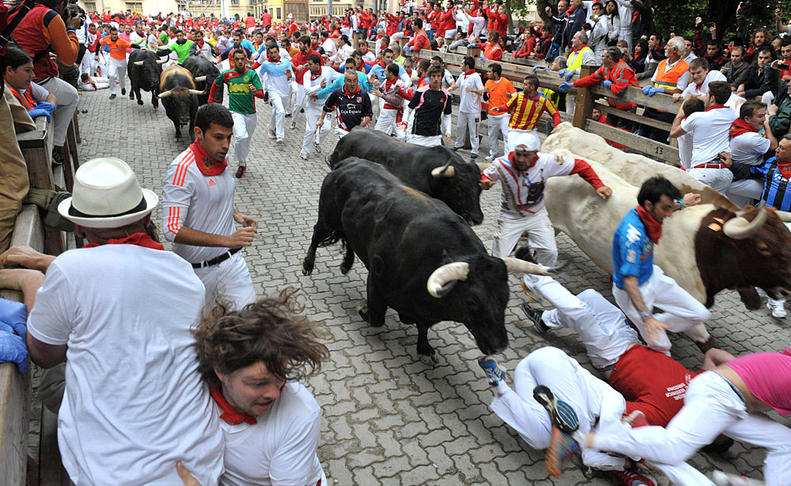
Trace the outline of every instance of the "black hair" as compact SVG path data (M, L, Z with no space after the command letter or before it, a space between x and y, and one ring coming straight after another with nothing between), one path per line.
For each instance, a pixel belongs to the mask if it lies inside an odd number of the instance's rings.
M307 60L312 62L316 64L320 64L321 62L321 58L319 55L315 54L312 54L308 56Z
M539 85L539 80L537 76L531 74L524 77L524 84L528 84L532 85L536 89L538 89Z
M655 204L665 195L674 200L680 199L682 195L679 189L671 182L662 176L655 176L644 181L637 196L638 204L644 207L647 200Z
M703 100L695 96L690 96L684 103L682 107L685 117L688 117L692 114L696 112L701 112L705 110L705 106Z
M717 104L723 105L727 102L731 95L732 91L729 82L721 81L710 82L708 87L710 96L712 96Z
M230 111L224 105L217 103L208 103L208 104L201 106L197 111L195 118L194 126L199 127L205 134L209 129L212 123L225 128L233 128L234 122Z
M387 71L397 77L399 74L399 66L394 61L387 66Z
M9 47L7 53L0 62L4 72L6 67L11 67L14 71L21 66L32 62L32 58L19 48L13 47Z
M298 42L305 44L309 46L311 44L311 40L309 36L305 35L304 35L300 37Z
M500 78L502 75L502 67L500 64L496 63L492 63L489 67L493 73L497 74Z
M467 66L471 69L475 69L475 58L471 56L465 56L463 62L463 66Z

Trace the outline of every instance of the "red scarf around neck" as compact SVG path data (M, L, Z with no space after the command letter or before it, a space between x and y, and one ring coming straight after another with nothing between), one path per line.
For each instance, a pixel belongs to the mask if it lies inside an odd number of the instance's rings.
M238 411L230 404L226 400L223 396L219 388L210 388L210 392L211 396L222 412L220 416L221 419L232 425L236 425L244 422L248 424L253 425L257 423L257 419L251 415Z
M84 244L82 248L91 248L98 247L104 244L129 244L135 245L158 250L164 250L164 246L161 244L155 241L147 234L142 232L140 233L135 233L129 236L122 238L112 238L103 244L91 243Z
M715 109L726 108L726 106L725 105L717 104L713 104L708 107L704 110L707 112Z
M729 130L729 137L734 138L745 133L756 132L760 131L754 128L744 120L740 118L734 121L731 126Z
M777 162L777 168L785 179L791 179L791 163L781 163Z
M212 160L201 146L197 140L190 145L190 149L193 152L196 164L201 173L205 176L216 176L222 173L227 166L227 159L220 162Z
M662 231L662 224L656 221L654 217L642 206L637 206L637 212L646 229L646 231L650 239L656 244L661 237Z
M476 71L475 69L471 69L467 71L466 70L463 74L466 76L469 76L475 73Z

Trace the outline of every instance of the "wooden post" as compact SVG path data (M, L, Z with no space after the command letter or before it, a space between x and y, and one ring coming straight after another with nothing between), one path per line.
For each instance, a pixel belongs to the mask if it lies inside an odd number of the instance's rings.
M589 87L577 88L575 108L573 120L572 122L573 126L581 129L585 129L585 120L591 116L594 103L594 96L591 92ZM579 77L583 78L591 74L597 66L591 66L587 65L581 67Z

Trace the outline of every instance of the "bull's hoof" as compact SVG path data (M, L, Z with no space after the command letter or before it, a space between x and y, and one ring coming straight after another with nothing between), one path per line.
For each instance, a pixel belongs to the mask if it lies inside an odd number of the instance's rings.
M313 262L309 262L307 259L303 261L302 268L302 272L304 276L308 276L311 275L313 270L314 266Z
M431 354L419 354L418 357L421 362L427 365L432 366L433 366L439 363L436 353L432 350Z
M352 266L352 264L346 264L345 262L340 265L340 269L341 273L345 275L346 274L349 272Z
M145 103L141 100L143 99L138 99L137 102L138 105L142 106Z
M402 323L411 325L412 324L416 324L417 321L409 316L400 313L399 314L398 313L399 319Z

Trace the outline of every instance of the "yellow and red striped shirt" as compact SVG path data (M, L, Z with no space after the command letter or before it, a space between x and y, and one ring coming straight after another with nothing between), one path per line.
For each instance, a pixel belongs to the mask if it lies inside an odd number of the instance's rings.
M539 94L532 98L527 97L523 92L519 92L510 98L506 105L512 114L509 123L509 128L523 130L531 130L535 129L537 123L543 113L546 112L555 118L558 112L555 106L547 99Z

